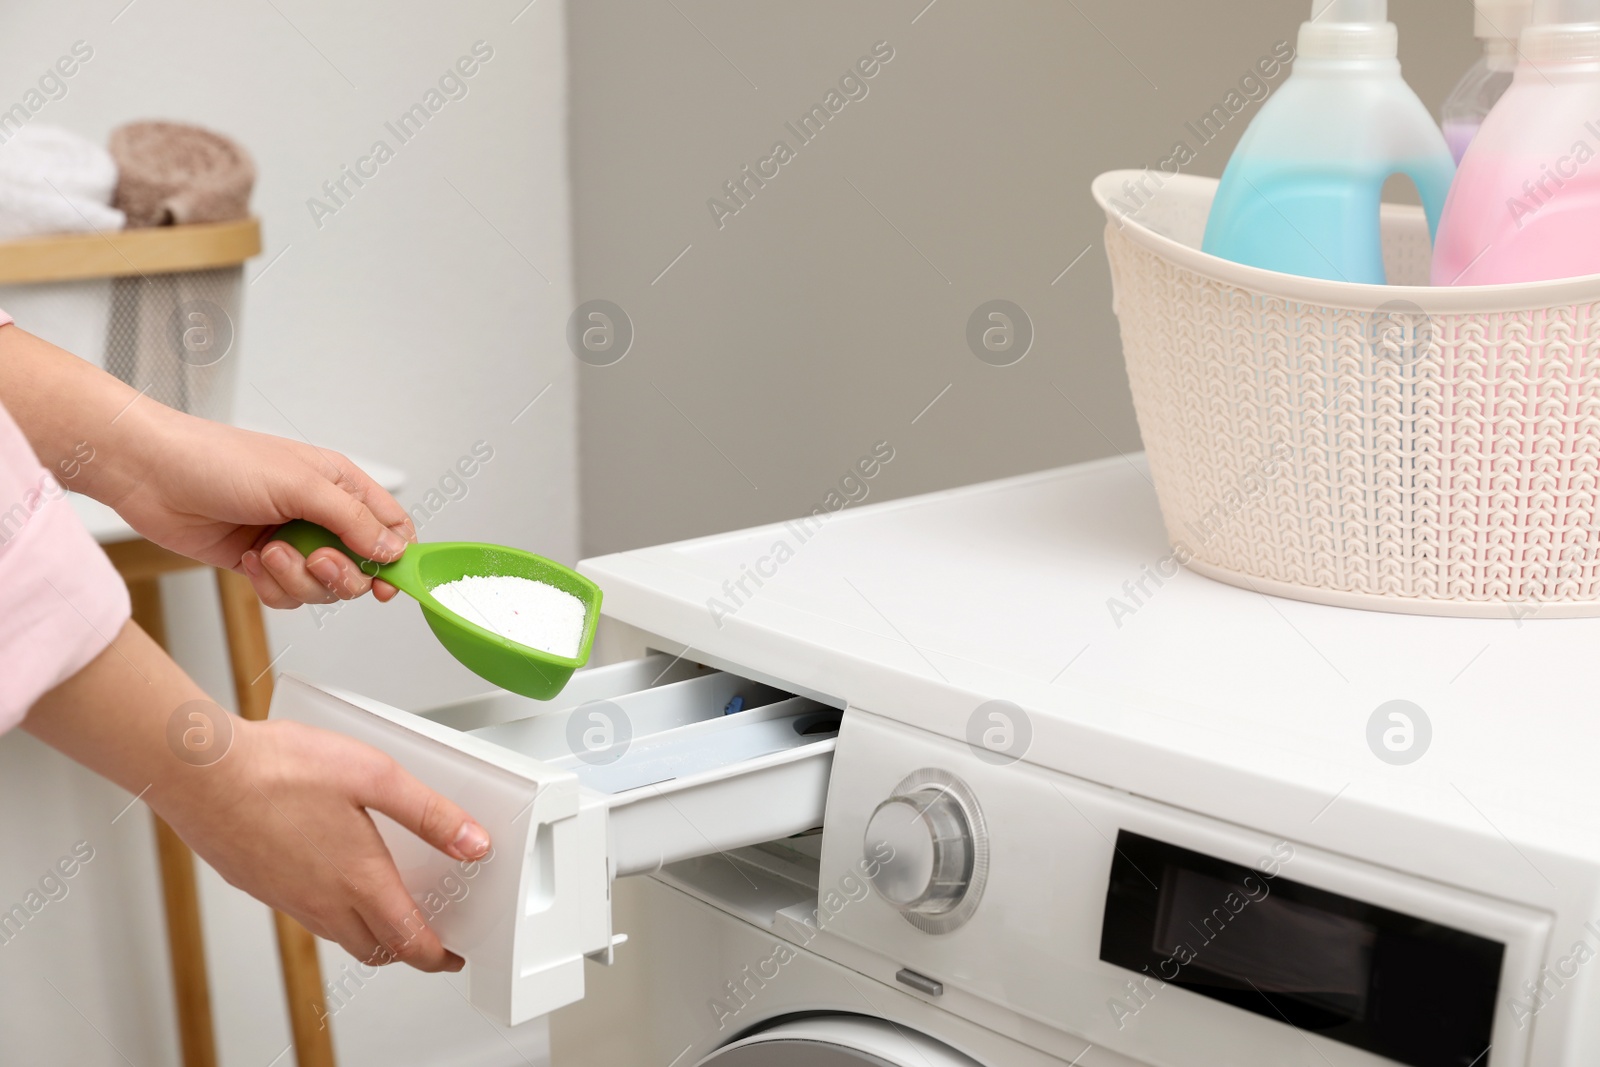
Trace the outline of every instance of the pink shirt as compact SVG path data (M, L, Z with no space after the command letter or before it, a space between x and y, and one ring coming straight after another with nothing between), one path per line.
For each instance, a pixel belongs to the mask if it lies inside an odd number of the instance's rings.
M76 673L104 651L130 617L129 595L120 577L74 513L61 482L42 467L16 423L0 405L0 732L15 726L42 695ZM14 321L0 311L0 329Z

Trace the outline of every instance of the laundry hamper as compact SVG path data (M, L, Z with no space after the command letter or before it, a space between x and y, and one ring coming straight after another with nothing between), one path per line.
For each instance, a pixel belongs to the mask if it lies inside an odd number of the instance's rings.
M1092 191L1107 215L1106 243L1129 381L1159 502L1176 558L1201 574L1262 592L1336 605L1413 613L1506 618L1600 616L1600 276L1498 287L1428 287L1429 236L1421 208L1384 205L1382 227L1388 286L1321 281L1243 266L1199 252L1215 180L1118 170L1096 178Z
M226 421L231 412L238 357L238 338L244 262L262 248L257 219L230 222L135 229L103 234L71 234L0 243L0 305L23 328L110 371L154 399L184 411Z

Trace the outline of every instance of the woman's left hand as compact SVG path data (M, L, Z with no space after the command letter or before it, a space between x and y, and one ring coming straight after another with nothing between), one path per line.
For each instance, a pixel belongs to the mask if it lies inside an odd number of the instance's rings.
M395 587L365 575L357 564L333 548L318 549L307 558L271 534L282 524L301 517L326 527L359 555L383 563L398 558L415 535L413 524L397 500L344 455L296 441L248 431L162 409L159 425L140 435L138 481L124 481L127 489L105 500L143 537L174 552L248 576L262 602L278 609L359 597L370 589L381 602L396 594Z

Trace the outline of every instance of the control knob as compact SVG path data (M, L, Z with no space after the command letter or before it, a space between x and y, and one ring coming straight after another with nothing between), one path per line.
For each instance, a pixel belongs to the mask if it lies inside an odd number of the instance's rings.
M875 892L915 925L929 932L944 933L964 923L975 908L987 875L988 847L981 813L970 791L960 780L945 772L929 769L916 772L901 782L890 797L877 806L868 821L863 844Z

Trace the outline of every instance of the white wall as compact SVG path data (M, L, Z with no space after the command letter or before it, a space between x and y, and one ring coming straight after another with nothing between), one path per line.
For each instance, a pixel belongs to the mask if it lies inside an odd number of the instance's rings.
M561 0L437 4L266 0L220 4L191 0L103 0L0 7L0 101L8 108L73 41L87 40L95 54L37 117L99 139L123 120L156 117L198 121L236 137L253 152L261 173L253 204L265 223L266 253L252 264L240 344L239 420L399 466L411 476L401 501L413 505L480 439L494 447L494 459L423 530L425 538L504 541L570 561L577 556L574 364L563 339L571 298L565 123L565 12ZM13 904L75 840L89 840L97 853L70 890L0 955L0 1061L86 1065L177 1062L148 819L142 805L110 824L127 799L24 736L6 736L0 746L0 898ZM433 643L414 605L361 602L316 625L307 611L270 620L278 666L417 707L482 688ZM537 1063L543 1036L538 1026L501 1036L441 979L390 970L358 993L334 1023L342 1063ZM288 1041L267 912L208 873L203 887L214 1002L225 1065L263 1067ZM479 39L495 50L460 100L452 101L336 214L315 225L305 201L386 133L382 125L414 102ZM168 581L172 642L188 666L226 705L230 692L207 578ZM326 950L324 969L333 976L348 958ZM513 425L512 418L547 384L550 390Z

